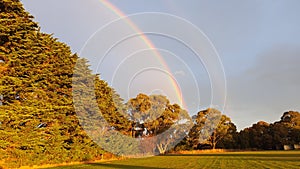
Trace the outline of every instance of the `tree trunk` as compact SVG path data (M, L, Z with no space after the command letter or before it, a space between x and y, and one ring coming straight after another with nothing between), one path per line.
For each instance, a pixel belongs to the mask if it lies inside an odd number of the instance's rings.
M216 144L214 141L212 145L213 150L215 150Z
M216 129L213 133L212 138L211 142L212 140L212 145L213 151L215 149L216 145Z
M157 144L157 148L158 148L160 154L165 154L167 149L168 143L164 145L161 143L159 144Z

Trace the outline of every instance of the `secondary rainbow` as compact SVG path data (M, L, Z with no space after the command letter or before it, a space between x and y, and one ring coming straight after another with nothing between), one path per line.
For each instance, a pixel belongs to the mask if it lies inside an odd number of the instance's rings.
M140 37L148 47L152 49L156 49L154 45L142 31L133 23L130 19L126 18L126 21L129 26L135 31L142 36L140 36ZM100 1L102 4L113 12L120 17L125 17L126 15L120 10L115 6L112 4L107 0L100 0ZM175 88L176 94L180 101L184 109L187 109L187 107L182 96L180 88L177 83L173 78L170 78L171 83L174 87ZM161 63L167 70L168 74L172 74L167 64L164 60L160 53L156 50L153 50L154 54L156 55L158 59Z

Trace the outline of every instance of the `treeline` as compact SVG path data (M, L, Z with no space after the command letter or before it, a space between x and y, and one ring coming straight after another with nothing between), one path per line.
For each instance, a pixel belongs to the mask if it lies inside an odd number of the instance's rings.
M281 117L280 121L269 124L265 122L261 121L257 123L252 125L252 127L245 129L238 133L237 139L235 142L235 148L246 149L252 148L252 149L275 150L282 150L284 147L284 145L292 146L295 145L300 144L300 112L290 111L284 113Z
M270 124L260 122L240 132L236 132L236 127L229 117L222 115L220 111L213 109L204 110L192 117L177 104L171 104L165 96L140 94L125 103L115 91L97 75L92 74L87 62L71 52L70 48L48 34L42 33L37 23L33 21L33 17L25 11L19 0L0 0L0 136L0 167L15 167L35 165L63 163L64 162L98 160L111 155L108 151L120 156L128 154L161 154L171 151L213 148L244 149L282 149L282 145L290 145L299 143L300 139L299 127L300 121L298 112L288 112L283 115L280 121ZM120 133L126 137L115 134Z
M185 150L202 149L212 149L216 148L225 149L235 149L258 150L283 150L285 145L290 149L298 147L299 149L300 139L300 113L295 111L286 112L281 116L280 120L270 124L266 122L260 121L250 127L237 132L236 127L230 120L230 118L223 115L219 120L217 126L214 130L209 133L202 132L205 127L214 120L207 119L209 113L215 113L219 110L212 109L208 109L204 111L200 111L197 115L193 117L195 125L191 130L186 138L179 144L175 147L175 151ZM205 137L205 139L201 138Z

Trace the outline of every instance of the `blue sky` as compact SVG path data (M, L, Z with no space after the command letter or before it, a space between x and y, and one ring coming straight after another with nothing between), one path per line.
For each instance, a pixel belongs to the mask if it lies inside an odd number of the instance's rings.
M182 1L178 0L134 0L128 1L118 0L109 1L120 10L127 15L135 14L143 12L160 12L174 15L185 19L199 28L209 39L217 50L226 75L227 89L226 103L224 113L229 116L239 129L250 126L260 120L271 122L278 120L285 110L300 110L300 32L300 22L298 18L300 14L300 1L296 0L247 0L243 1L237 0L218 1L214 0L207 1L197 0ZM40 24L42 32L53 33L55 37L71 46L73 52L81 53L84 45L99 28L120 17L97 0L22 0L26 10L30 12ZM211 91L209 77L204 65L192 59L192 53L181 44L169 38L149 35L149 38L157 48L164 49L176 55L177 59L172 58L170 53L163 54L170 70L176 75L185 75L184 79L176 78L181 85L184 98L188 103L195 102L194 107L190 105L193 115L197 108L201 109L210 105ZM147 86L143 89L142 84L134 83L131 90L133 95L141 89L147 90ZM162 83L165 77L161 74L146 75L136 78L142 81L148 81L146 77L159 76ZM156 90L166 94L173 91L159 86L148 91L149 92ZM196 83L200 93L201 102L199 102L194 90ZM112 71L108 67L102 66L102 72L108 72L107 79ZM107 65L114 61L119 63L121 59L107 60ZM150 57L151 53L145 51L144 58ZM111 52L109 57L113 58L117 52ZM138 25L143 32L143 21ZM190 36L192 32L184 32L186 37ZM179 64L180 59L185 61L186 65ZM125 76L120 74L123 78L116 79L124 82ZM119 52L129 48L125 45ZM193 81L192 75L196 77L196 82ZM118 28L125 29L126 25ZM151 61L145 59L146 64ZM153 65L158 64L153 60ZM130 69L134 72L139 70ZM170 97L174 96L170 93Z

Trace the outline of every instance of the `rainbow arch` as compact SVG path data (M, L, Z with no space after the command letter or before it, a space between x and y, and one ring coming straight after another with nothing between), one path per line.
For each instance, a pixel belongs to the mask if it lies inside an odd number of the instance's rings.
M121 18L124 18L125 22L138 34L139 34L141 39L146 45L147 46L152 49L156 49L155 45L154 45L144 33L128 18L126 18L126 15L119 9L107 0L100 0L98 1L114 13ZM180 88L176 81L172 76L171 78L169 78L171 83L175 90L178 100L182 103L182 107L183 109L187 109L187 106L183 98L183 96ZM164 66L167 72L171 75L173 75L168 65L164 59L161 55L157 50L153 50L154 54L162 65Z

